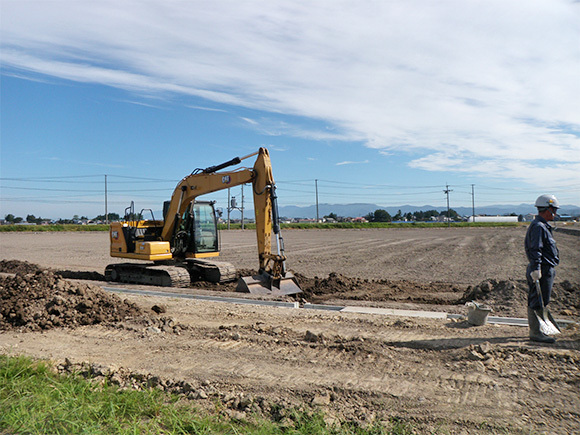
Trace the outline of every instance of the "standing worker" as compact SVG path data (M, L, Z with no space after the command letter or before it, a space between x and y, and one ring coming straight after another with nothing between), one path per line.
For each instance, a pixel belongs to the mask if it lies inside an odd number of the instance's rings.
M526 275L529 288L528 299L528 313L529 335L531 340L546 343L554 343L555 339L541 331L538 317L541 313L542 306L547 306L550 301L555 275L555 268L559 263L559 252L552 234L552 226L548 223L556 218L559 202L554 195L545 194L538 197L535 203L539 213L528 228L525 239L525 250L529 262ZM539 299L535 281L539 281L542 295L543 303Z

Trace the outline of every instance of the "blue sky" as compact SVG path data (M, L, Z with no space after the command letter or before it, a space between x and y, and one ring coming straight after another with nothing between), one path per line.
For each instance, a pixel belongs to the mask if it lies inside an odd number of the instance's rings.
M0 0L1 26L0 215L70 217L75 214L92 217L104 213L104 179L107 174L108 211L121 213L132 199L137 207L159 210L179 180L195 170L251 153L263 146L270 150L281 205L312 205L315 201L315 179L320 203L370 202L385 206L408 204L442 206L446 204L445 185L451 186L451 206L471 206L473 184L477 205L531 203L541 193L555 193L562 203L580 205L580 2L557 0L473 1L449 0L273 2L267 1L34 1ZM208 197L227 207L226 191ZM244 192L251 208L250 188ZM240 198L240 187L230 193Z

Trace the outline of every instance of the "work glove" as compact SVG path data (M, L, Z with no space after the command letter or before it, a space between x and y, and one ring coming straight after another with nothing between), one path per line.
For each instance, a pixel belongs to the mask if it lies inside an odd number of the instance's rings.
M533 270L531 273L531 277L533 281L538 281L540 280L542 276L541 271L540 269L536 269L538 270Z

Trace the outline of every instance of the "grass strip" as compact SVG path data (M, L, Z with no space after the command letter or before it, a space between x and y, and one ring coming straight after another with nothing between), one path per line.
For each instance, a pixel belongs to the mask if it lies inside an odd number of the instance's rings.
M287 223L281 224L281 229L337 229L394 228L445 228L449 227L453 228L474 227L510 227L525 226L529 223L501 222L477 222L473 223L461 222L446 223L436 222L399 222L395 223L389 222L369 222L365 223L351 222L325 223L308 223ZM65 224L63 225L0 225L0 232L100 232L109 231L109 226L104 224L94 225L85 225ZM241 223L233 223L229 225L231 230L237 230L241 229ZM254 223L245 223L243 228L253 230L256 228ZM218 224L219 230L227 230L227 224Z
M379 424L363 428L347 422L339 426L327 427L321 413L295 412L290 420L282 424L261 419L250 421L233 420L219 414L213 415L196 411L192 405L158 390L122 390L109 384L92 382L76 374L58 374L49 363L28 358L0 355L0 433L54 434L193 434L306 435L378 435L415 433L410 425L393 419L389 429Z
M0 225L0 232L98 232L109 231L109 225L102 224L94 225L64 224L54 224L52 225Z

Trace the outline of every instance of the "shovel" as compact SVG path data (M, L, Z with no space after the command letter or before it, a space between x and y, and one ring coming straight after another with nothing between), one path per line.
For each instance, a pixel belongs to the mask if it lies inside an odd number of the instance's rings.
M547 308L545 308L539 280L536 280L535 283L537 293L541 306L541 310L534 310L540 326L540 331L545 335L555 335L560 333L560 329Z

